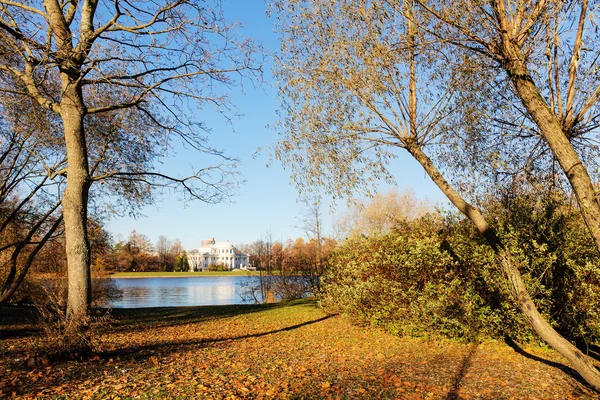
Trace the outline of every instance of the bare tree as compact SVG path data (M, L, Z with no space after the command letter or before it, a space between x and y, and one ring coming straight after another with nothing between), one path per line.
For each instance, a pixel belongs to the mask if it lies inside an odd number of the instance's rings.
M386 193L378 193L370 201L355 201L350 206L344 217L337 223L343 226L339 228L343 230L346 237L362 234L367 235L374 233L389 233L401 222L414 220L423 216L432 210L432 206L426 201L421 200L417 198L413 190L406 190L400 193L396 190L392 190Z
M323 271L323 243L325 239L323 233L321 206L320 200L316 198L314 199L304 199L305 207L299 219L302 224L298 227L302 229L309 240L316 244L313 258L312 267L304 270L305 276L310 283L314 294L320 293L320 276Z
M221 151L207 147L205 138L198 133L205 127L188 116L194 115L193 106L213 105L220 112L229 112L227 99L221 88L235 84L234 79L254 70L253 43L235 38L233 27L224 20L217 3L212 5L197 1L169 0L156 2L126 1L101 2L97 0L72 1L56 0L21 2L2 0L0 6L1 79L20 81L24 90L17 89L12 85L2 86L1 90L29 97L42 107L57 116L62 126L66 158L65 168L51 172L53 176L66 176L66 186L62 195L62 211L64 216L69 285L67 315L75 319L86 316L90 300L90 258L87 223L90 188L94 181L110 178L124 182L157 180L165 185L178 184L193 198L211 202L221 201L228 193L231 162ZM221 162L201 169L188 178L174 178L156 172L120 169L118 161L102 175L94 177L90 159L87 121L97 115L110 115L115 112L119 119L135 114L142 115L152 129L175 134L189 146L204 153L223 157ZM161 145L168 149L169 143L167 138Z
M277 67L277 75L281 83L282 103L285 112L281 127L285 135L274 150L276 156L293 167L293 177L303 190L318 185L334 196L349 196L357 191L370 192L374 179L394 180L387 166L389 160L397 156L393 149L404 149L421 165L429 176L461 213L470 219L495 253L497 262L510 284L515 302L539 335L564 356L590 385L600 390L600 375L587 357L557 333L538 311L525 286L516 260L479 210L451 185L424 150L433 144L442 145L444 122L451 119L457 111L468 105L464 97L455 96L463 86L472 87L471 63L468 56L444 58L438 42L425 35L421 27L429 26L415 10L412 2L373 1L368 3L347 1L334 2L314 0L310 1L275 1L274 8L278 13L283 44ZM481 26L492 22L479 20ZM475 4L470 4L475 9L483 8ZM427 34L436 35L433 28Z
M156 245L156 250L159 256L161 264L161 268L165 270L169 270L170 268L169 264L170 264L171 247L171 243L165 235L159 235Z
M59 209L61 180L53 181L48 179L47 168L60 166L64 160L61 156L54 153L54 142L49 128L50 122L34 110L27 112L29 101L21 102L15 96L9 94L0 97L0 108L2 115L0 122L0 269L3 280L0 290L0 306L6 303L13 295L23 281L33 262L43 246L59 232L62 219Z

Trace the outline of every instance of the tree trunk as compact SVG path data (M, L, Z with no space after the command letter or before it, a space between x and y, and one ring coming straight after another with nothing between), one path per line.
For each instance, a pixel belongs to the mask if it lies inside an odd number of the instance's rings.
M573 148L561 123L541 95L534 82L527 67L523 54L517 46L511 43L505 43L504 53L504 59L509 60L503 65L522 103L535 122L541 134L545 139L568 179L575 194L586 224L595 241L597 248L600 252L600 206L594 188L587 170Z
M585 355L572 344L555 331L539 312L528 294L520 272L514 262L509 251L505 248L494 231L488 224L481 212L463 199L444 178L431 161L423 152L418 144L411 140L407 140L406 148L409 152L422 166L434 182L457 208L462 213L470 219L495 252L496 258L511 286L511 292L517 303L519 308L524 314L538 335L554 349L567 359L571 365L595 390L600 391L600 373Z
M68 166L67 173L67 185L64 192L62 202L65 228L66 250L68 273L68 291L67 318L77 320L86 316L91 300L90 251L87 229L87 211L90 182L87 154L87 149L83 123L85 112L82 92L76 78L70 78L67 73L62 73L63 97L61 104L61 115L63 122Z

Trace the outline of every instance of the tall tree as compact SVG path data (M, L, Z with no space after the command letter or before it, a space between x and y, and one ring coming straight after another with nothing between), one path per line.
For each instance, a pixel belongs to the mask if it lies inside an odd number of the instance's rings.
M322 247L324 239L320 200L318 198L314 199L304 199L305 206L303 211L299 218L301 225L298 227L303 230L309 240L315 244L314 261L315 267L313 273L319 275L322 270Z
M161 265L161 269L164 269L166 271L170 270L170 267L171 243L165 235L159 235L156 245L156 250L160 259Z
M439 43L426 40L421 27L428 26L415 11L412 2L369 1L275 1L274 8L279 14L282 48L277 67L277 75L281 83L282 103L285 112L281 127L286 137L275 147L275 155L293 167L293 176L301 187L321 186L334 196L351 195L358 190L369 192L374 179L394 180L387 166L389 160L397 156L393 149L404 149L421 165L434 182L457 208L471 220L496 254L498 264L510 283L515 302L539 335L569 360L574 367L591 385L600 390L600 375L588 358L555 331L538 311L527 291L515 259L488 222L481 211L452 186L424 150L444 135L444 122L452 118L457 111L469 104L464 97L456 96L463 85L472 82L470 57L443 58ZM430 34L436 36L432 28Z
M527 118L501 122L506 126L518 127L519 133L539 136L545 141L564 172L577 199L585 221L600 252L600 203L584 160L584 146L596 141L591 135L596 132L599 126L597 117L600 110L600 80L595 72L598 66L600 51L597 47L585 45L597 42L600 37L597 28L598 19L595 13L595 3L589 4L587 0L568 2L560 0L514 1L496 0L483 3L469 0L449 3L441 1L416 0L426 15L424 26L437 40L473 57L487 60L487 73L502 70L511 85L507 87L521 104L515 104ZM505 99L511 95L497 93Z
M90 301L90 254L87 230L88 203L92 182L86 121L96 115L120 115L119 110L141 115L149 122L151 128L175 134L191 147L208 154L223 156L222 152L210 148L199 132L204 127L187 116L196 114L190 108L210 104L222 112L227 111L227 99L221 88L235 83L234 78L254 69L253 43L235 38L233 27L224 20L218 2L210 4L198 1L172 0L153 2L116 0L112 2L52 0L21 2L0 0L0 41L2 52L0 71L11 79L20 82L24 90L20 91L11 86L5 86L0 89L30 97L39 105L57 116L62 126L67 165L53 174L66 176L66 186L62 195L62 212L64 217L69 280L67 316L78 319L86 315ZM188 179L174 179L156 172L109 170L100 179L110 177L124 181L159 178L182 185L191 197L213 202L222 200L227 194L228 163L222 161L198 171ZM113 94L101 98L98 94Z

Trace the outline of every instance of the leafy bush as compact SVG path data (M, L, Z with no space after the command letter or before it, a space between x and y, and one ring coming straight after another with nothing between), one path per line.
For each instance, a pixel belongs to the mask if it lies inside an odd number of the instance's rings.
M491 333L501 317L493 307L485 306L487 294L478 289L477 281L485 280L493 256L484 246L471 242L469 246L472 254L469 267L460 261L461 248L454 249L448 238L448 233L441 218L431 216L405 224L389 234L353 237L347 240L338 250L330 261L330 268L323 279L325 304L351 315L360 320L383 326L396 334L415 336L435 333L450 337L474 337L482 333ZM466 244L457 242L457 247Z
M222 264L211 264L207 266L207 270L210 271L227 271L229 270L228 267Z
M532 297L542 312L548 315L553 326L563 335L574 340L583 341L600 339L600 256L579 212L564 195L551 190L540 196L527 191L514 189L492 202L494 212L490 217L498 221L498 229L513 252L518 255L524 276Z
M439 335L455 338L501 337L507 335L522 341L534 338L533 332L510 296L508 283L496 266L493 253L469 222L454 215L431 214L413 221L399 223L391 233L352 237L340 246L330 261L328 270L323 278L324 303L361 321L382 326L395 334L412 336ZM530 292L540 310L561 333L574 340L597 341L600 337L600 318L598 305L600 300L600 274L597 267L599 259L576 212L572 210L538 203L524 198L519 209L512 203L509 211L504 204L498 204L492 217L506 245L516 254Z

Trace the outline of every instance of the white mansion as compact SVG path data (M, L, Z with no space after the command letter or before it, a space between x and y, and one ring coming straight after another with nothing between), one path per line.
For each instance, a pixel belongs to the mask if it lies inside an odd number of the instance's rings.
M246 269L249 264L249 256L240 252L228 241L222 242L215 242L214 238L207 240L202 240L200 248L192 250L188 252L188 261L191 272L196 271L205 271L211 265L224 265L228 270L237 269Z

